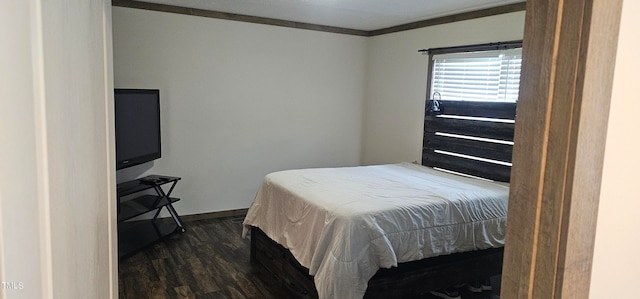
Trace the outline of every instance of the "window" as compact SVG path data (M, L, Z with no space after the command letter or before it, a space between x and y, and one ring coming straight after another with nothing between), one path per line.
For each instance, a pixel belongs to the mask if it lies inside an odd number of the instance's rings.
M430 58L428 84L429 98L425 104L425 117L423 141L423 165L444 169L457 173L506 182L510 179L516 109L519 90L522 42L507 42L502 43L422 50L428 52Z
M522 55L521 42L503 43L447 48L432 49L428 50L431 59L430 64L430 90L429 95L433 98L442 100L517 102L518 96Z

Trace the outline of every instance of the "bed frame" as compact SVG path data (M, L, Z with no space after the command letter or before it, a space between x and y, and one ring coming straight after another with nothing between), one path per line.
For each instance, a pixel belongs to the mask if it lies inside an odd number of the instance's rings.
M426 103L425 114L422 165L499 181L508 182L510 177L511 159L516 107L515 103L447 101L442 102L430 100ZM404 298L424 294L430 291L466 282L493 276L500 274L502 267L503 247L432 257L417 261L401 263L396 268L380 269L369 282L364 298L371 299ZM289 251L272 240L258 228L251 227L251 261L255 268L273 283L278 284L290 294L291 298L318 298L317 291L307 268L301 266Z

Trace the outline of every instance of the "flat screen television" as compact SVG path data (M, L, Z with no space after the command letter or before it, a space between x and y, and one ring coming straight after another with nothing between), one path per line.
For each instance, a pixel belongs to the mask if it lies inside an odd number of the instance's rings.
M159 90L155 89L114 89L115 111L115 131L116 153L116 169L121 169L148 162L157 159L161 157L160 103L159 96Z

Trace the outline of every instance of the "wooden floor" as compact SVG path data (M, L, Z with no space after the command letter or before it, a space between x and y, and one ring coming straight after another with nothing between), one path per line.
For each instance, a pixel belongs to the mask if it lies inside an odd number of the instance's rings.
M186 232L176 234L120 261L119 268L119 299L169 298L228 298L279 299L289 297L280 290L264 280L252 268L249 261L250 240L241 238L242 224L242 216L185 222ZM492 293L484 292L480 294L462 292L462 299L474 299L497 298L498 290ZM494 289L499 288L499 282L494 278ZM426 295L420 298L430 299L438 297Z

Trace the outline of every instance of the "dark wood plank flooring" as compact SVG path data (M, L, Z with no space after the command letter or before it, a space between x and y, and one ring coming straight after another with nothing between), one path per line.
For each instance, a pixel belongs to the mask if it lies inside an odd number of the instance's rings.
M167 298L198 298L263 299L288 298L288 296L253 269L250 264L249 257L250 240L241 238L242 224L243 217L227 217L229 218L210 219L185 222L186 232L175 234L119 262L119 299ZM498 298L499 278L493 278L494 291L477 294L462 291L462 299L477 299ZM427 299L438 298L429 294L421 297Z

